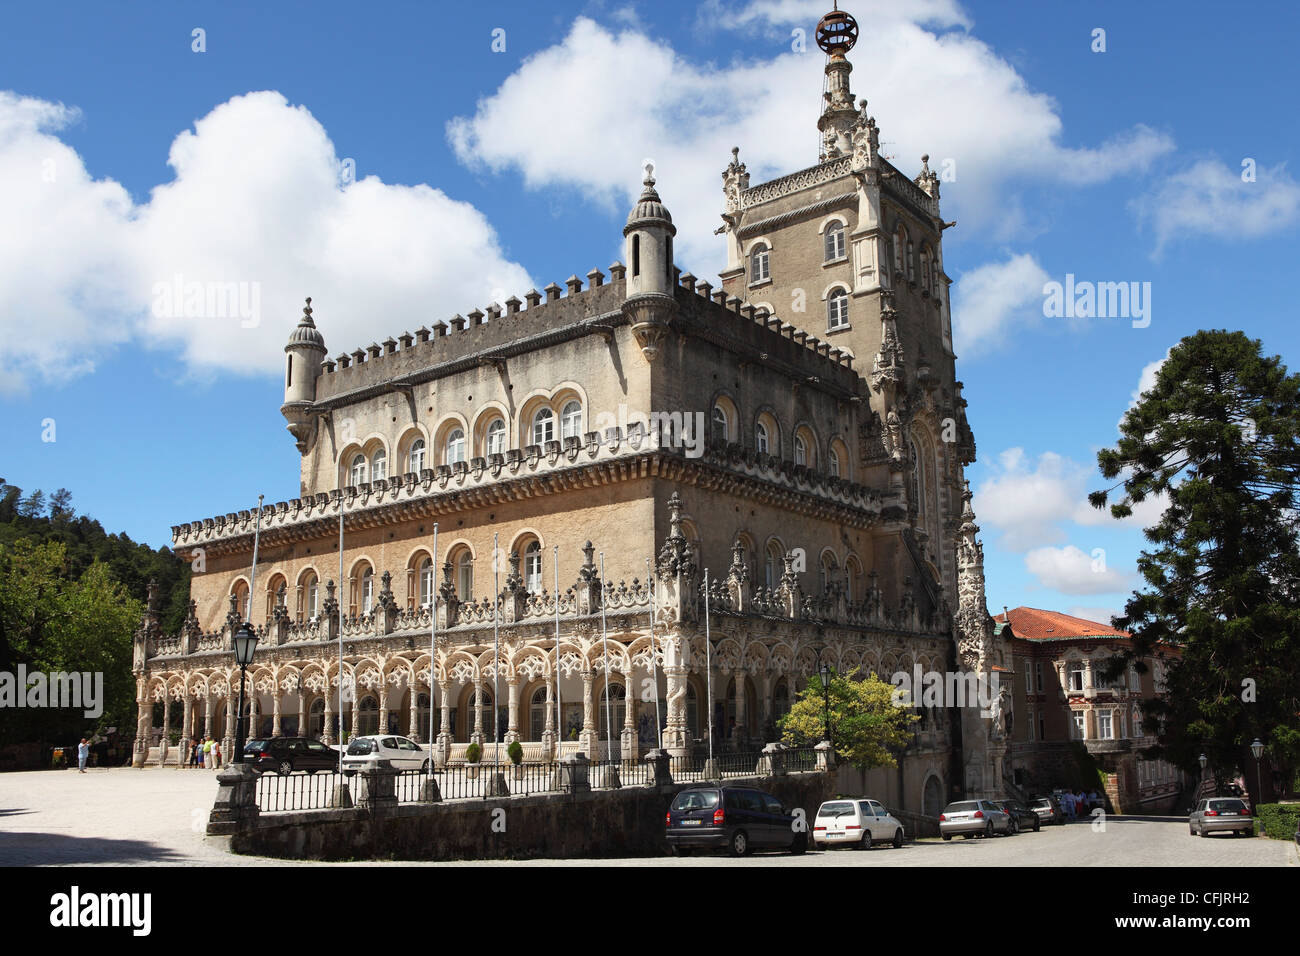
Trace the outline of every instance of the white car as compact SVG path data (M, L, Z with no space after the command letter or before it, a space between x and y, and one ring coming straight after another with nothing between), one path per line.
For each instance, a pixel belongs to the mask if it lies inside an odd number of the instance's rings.
M882 804L870 798L848 798L824 802L818 809L813 828L814 845L827 848L839 845L853 845L866 851L875 843L891 842L894 847L900 847L904 840L904 827Z
M388 760L394 769L428 771L429 756L418 744L406 737L393 735L371 735L355 738L348 743L342 762L344 775L351 775L375 759Z

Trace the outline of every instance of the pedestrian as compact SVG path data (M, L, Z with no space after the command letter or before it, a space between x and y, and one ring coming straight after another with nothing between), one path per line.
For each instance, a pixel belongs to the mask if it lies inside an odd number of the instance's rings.
M83 737L80 741L77 750L79 773L86 773L86 765L88 760L90 747L87 739Z
M202 744L202 760L201 767L205 769L211 769L212 763L212 749L213 741L210 734Z
M191 750L189 764L190 768L199 768L201 761L201 742L196 738L190 738L190 748Z
M222 764L222 755L220 741L214 740L213 743L212 753L213 761L213 769L219 769Z

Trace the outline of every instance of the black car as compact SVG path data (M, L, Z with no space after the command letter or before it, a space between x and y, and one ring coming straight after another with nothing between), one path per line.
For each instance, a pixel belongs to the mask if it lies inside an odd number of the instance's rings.
M313 774L320 770L336 770L339 765L339 752L318 740L301 737L275 737L254 739L247 742L244 751L244 762L259 771L271 770L284 775L300 770Z
M1041 796L1031 799L1030 809L1039 817L1041 823L1056 825L1065 825L1065 815L1057 799L1053 796Z
M1007 799L993 802L1011 816L1014 832L1029 830L1037 832L1041 829L1042 822L1038 814L1018 801Z
M728 849L733 856L744 856L756 849L782 849L797 854L804 853L809 845L805 820L803 827L797 827L795 815L776 797L758 789L723 786L701 786L682 790L675 797L666 815L666 839L671 852L677 855L687 855L694 849Z

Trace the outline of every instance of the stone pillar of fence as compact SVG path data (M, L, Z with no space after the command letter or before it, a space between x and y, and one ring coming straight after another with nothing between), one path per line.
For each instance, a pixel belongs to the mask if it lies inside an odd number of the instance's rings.
M366 763L358 773L356 778L358 782L356 804L358 808L373 811L380 811L395 808L398 802L395 787L397 773L389 760L375 759Z
M670 763L671 757L668 751L663 749L653 749L646 754L644 760L653 767L653 786L661 791L671 788L674 782L672 777Z
M257 798L257 782L259 775L250 765L243 763L232 763L217 774L218 790L206 829L207 836L227 836L256 823L259 813Z
M590 791L589 772L589 761L586 755L580 752L566 755L559 760L563 789L568 792L575 793L582 793Z
M435 776L431 775L426 775L423 779L419 798L420 802L429 803L434 803L441 802L442 798L439 785Z
M594 763L591 768L591 787L599 789L617 789L621 787L621 780L617 764L609 761Z
M784 776L787 772L784 753L787 748L779 742L765 744L756 769L761 776Z
M818 770L830 772L835 769L836 764L835 759L835 755L832 744L828 741L823 740L814 747L816 755Z

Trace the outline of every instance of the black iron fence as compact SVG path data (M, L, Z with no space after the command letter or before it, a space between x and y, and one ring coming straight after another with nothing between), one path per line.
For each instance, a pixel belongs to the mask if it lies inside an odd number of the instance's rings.
M257 782L257 794L259 810L263 812L280 812L325 809L336 805L335 798L341 784L350 779L336 772L318 772L313 774L300 772L283 775L272 773L262 773Z

